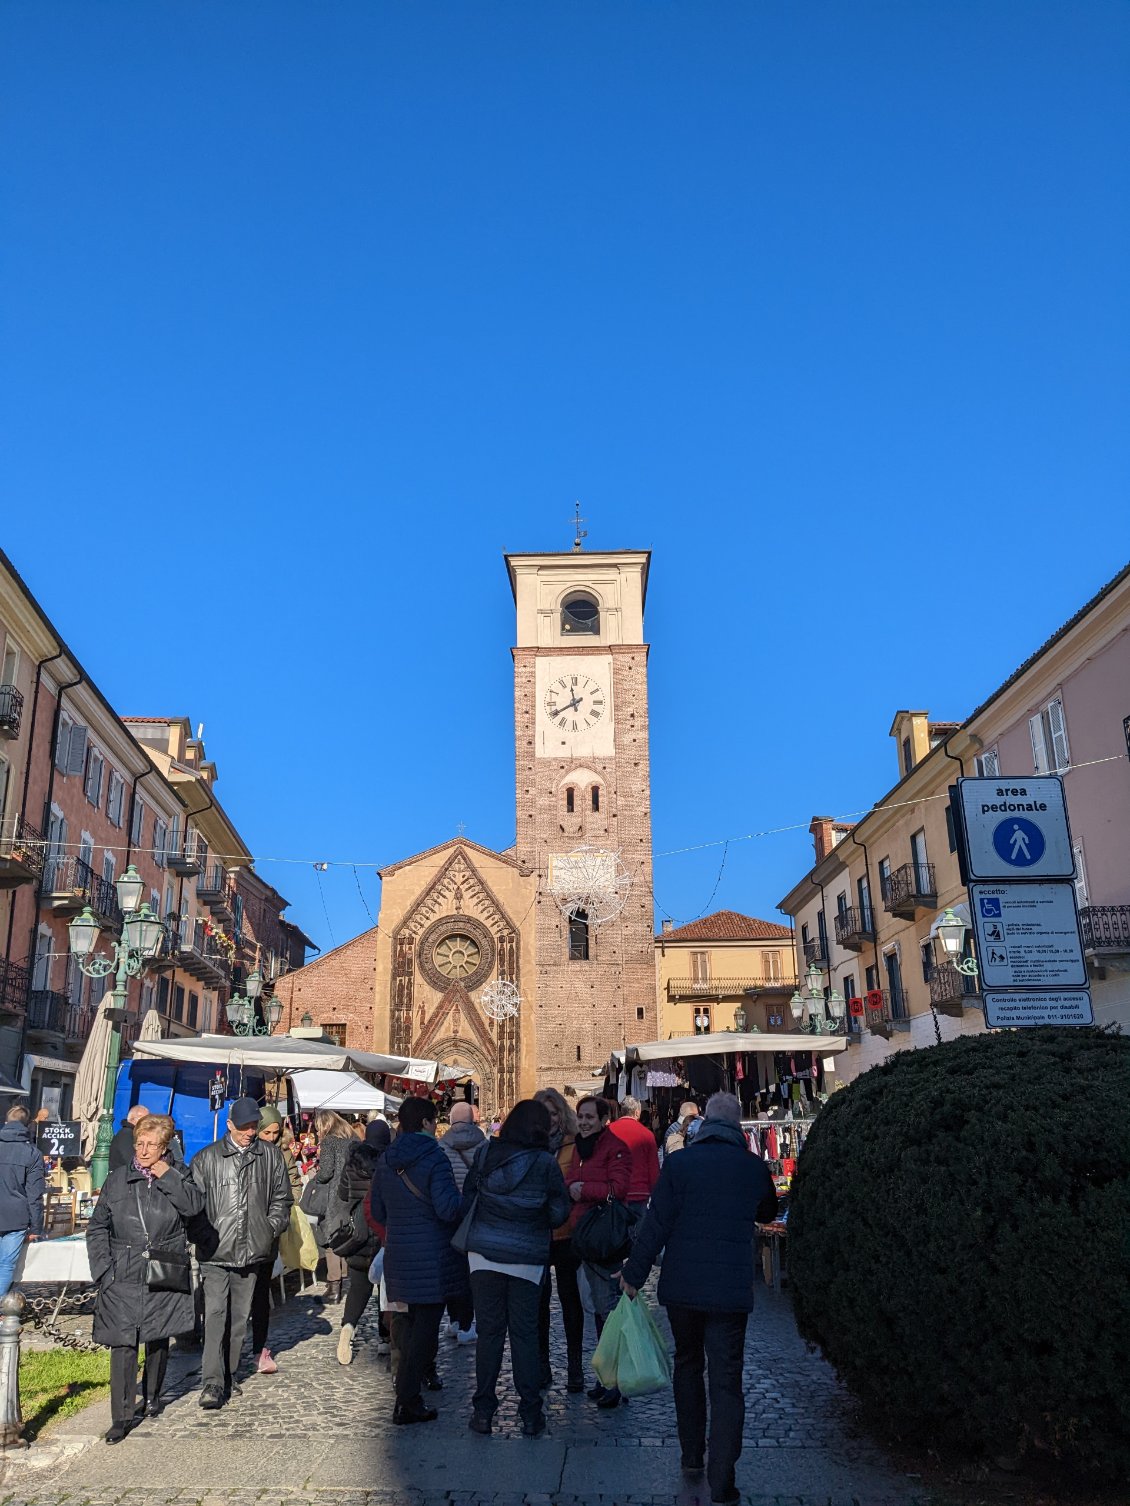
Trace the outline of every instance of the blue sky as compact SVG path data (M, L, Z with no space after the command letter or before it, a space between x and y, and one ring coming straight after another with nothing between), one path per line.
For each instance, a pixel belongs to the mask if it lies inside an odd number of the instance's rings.
M139 6L131 0L6 0L0 21L0 541L108 696L126 714L185 714L203 723L222 798L257 854L263 869L320 945L356 934L380 900L372 869L313 872L312 860L392 861L456 833L501 847L513 840L512 611L501 551L568 548L574 498L582 499L592 548L651 547L653 825L656 851L864 808L895 780L890 716L902 704L959 719L1130 557L1127 396L1130 367L1130 11L1121 3L832 3L424 0L199 0ZM718 888L720 849L656 859L656 897L680 921L721 905L767 916L810 857L801 831L730 846Z

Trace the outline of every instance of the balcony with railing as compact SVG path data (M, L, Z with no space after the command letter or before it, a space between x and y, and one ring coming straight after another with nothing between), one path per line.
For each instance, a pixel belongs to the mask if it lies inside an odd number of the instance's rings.
M169 869L181 876L194 876L202 872L204 856L200 839L195 832L190 831L183 834L178 844L173 844L166 852L166 862Z
M27 1003L30 977L28 968L24 965L0 959L0 1010L15 1013L22 1013Z
M902 990L875 989L866 991L863 996L864 1008L864 1022L871 1033L890 1039L894 1031L909 1031L910 1020Z
M233 920L236 889L234 880L228 877L221 863L212 863L199 877L197 883L197 897L217 919L228 922Z
M0 689L0 737L11 740L18 737L20 731L24 701L23 695L13 684L1 684Z
M21 817L14 817L4 821L0 829L0 890L11 889L39 879L44 868L44 842L42 833Z
M960 1018L965 1008L980 995L980 980L978 976L964 973L950 962L932 967L929 978L930 1001L937 1012Z
M47 1035L64 1040L67 1014L73 1008L67 994L55 990L33 989L28 999L27 1018L27 1027L30 1034L38 1036Z
M916 861L905 864L881 878L882 899L885 909L894 916L906 919L914 919L919 910L937 910L937 898L935 871L933 863Z
M814 963L819 966L826 965L828 958L828 950L826 940L823 936L814 939L806 940L802 944L805 963L809 965Z
M122 917L114 884L101 876L81 857L49 855L45 862L41 890L44 901L53 913L60 915L76 914L88 905L102 925L120 927Z
M869 906L849 906L835 916L836 939L838 944L845 949L860 952L865 945L874 940L875 933L872 913Z
M667 997L670 1002L691 998L739 999L745 996L777 991L790 993L798 987L796 977L791 974L772 977L736 977L680 978L667 980Z
M1095 962L1101 965L1103 961L1130 955L1130 905L1090 905L1080 908L1079 915L1085 952Z
M179 928L176 964L211 988L225 987L230 979L230 954L208 932L202 919L190 920L186 916Z

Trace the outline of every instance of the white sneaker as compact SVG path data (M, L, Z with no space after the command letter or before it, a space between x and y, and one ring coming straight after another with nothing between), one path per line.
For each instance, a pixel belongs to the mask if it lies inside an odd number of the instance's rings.
M458 1344L463 1345L471 1344L477 1342L477 1331L475 1322L473 1321L469 1329L462 1331L457 1328L456 1337Z
M341 1328L337 1348L337 1358L339 1363L344 1366L350 1365L353 1357L353 1346L354 1324L343 1324Z
M445 1336L455 1341L459 1331L459 1325L457 1320L452 1319L446 1321L444 1325Z

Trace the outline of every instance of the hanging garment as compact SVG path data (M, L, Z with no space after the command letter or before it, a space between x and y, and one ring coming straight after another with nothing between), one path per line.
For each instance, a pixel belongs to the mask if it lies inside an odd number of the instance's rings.
M656 1088L678 1088L681 1084L681 1078L676 1074L672 1059L657 1059L646 1066L646 1082L649 1089Z

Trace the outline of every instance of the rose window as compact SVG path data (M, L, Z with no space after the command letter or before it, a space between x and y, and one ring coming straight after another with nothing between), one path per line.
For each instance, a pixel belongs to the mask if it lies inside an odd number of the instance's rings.
M454 933L446 936L436 944L433 954L434 963L439 972L448 979L461 980L468 978L478 969L481 959L480 945L471 936L461 933Z

